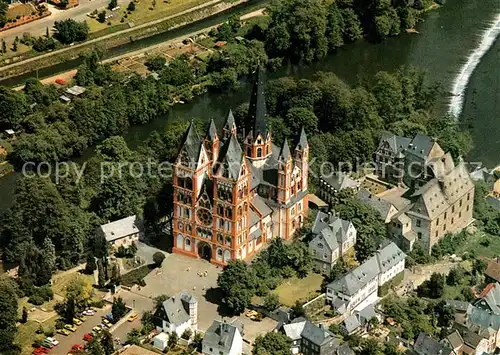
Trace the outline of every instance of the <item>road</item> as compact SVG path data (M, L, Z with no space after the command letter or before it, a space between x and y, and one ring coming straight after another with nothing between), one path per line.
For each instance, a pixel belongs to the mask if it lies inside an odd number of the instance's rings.
M86 14L96 9L104 7L109 3L109 0L80 0L80 5L76 7L66 10L61 10L54 6L48 5L52 14L49 16L42 19L31 22L27 24L10 29L6 31L2 32L2 38L8 43L13 42L16 36L21 37L25 31L36 37L46 34L46 27L52 28L55 21L59 21L71 18L77 21L88 19ZM129 0L118 0L118 4L123 7L123 6L128 4Z

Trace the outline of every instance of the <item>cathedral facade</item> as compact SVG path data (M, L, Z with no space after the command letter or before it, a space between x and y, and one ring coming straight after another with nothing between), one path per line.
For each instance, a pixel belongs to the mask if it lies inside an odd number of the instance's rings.
M302 226L308 210L307 199L309 146L304 129L294 142L292 151L287 140L279 147L272 143L272 133L267 125L263 73L258 69L256 82L253 88L245 128L239 133L231 110L220 132L212 120L203 137L199 135L193 123L189 126L173 168L174 202L173 223L173 252L204 259L216 264L225 265L231 259L246 259L257 253L273 236L289 240L297 228Z

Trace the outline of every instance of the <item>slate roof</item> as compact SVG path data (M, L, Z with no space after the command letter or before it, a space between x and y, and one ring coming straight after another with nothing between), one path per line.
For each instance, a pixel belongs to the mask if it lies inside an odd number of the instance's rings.
M330 186L337 191L340 191L347 188L359 188L360 182L356 180L352 179L344 173L340 172L334 172L332 173L320 178L324 181Z
M434 139L428 136L418 133L417 133L408 145L407 150L413 154L425 160L428 156L432 149L432 148L435 143Z
M234 116L231 109L230 109L225 123L223 127L223 129L224 129L230 132L236 127L235 120Z
M432 220L441 214L466 194L473 187L473 183L463 162L460 162L447 176L441 176L439 180L436 178L432 179L416 191L412 196L414 204L408 213L414 212L427 217Z
M247 121L250 126L248 132L252 131L254 140L260 134L265 138L269 132L266 119L267 112L265 96L264 89L265 84L264 73L263 69L259 67L256 73L256 80L254 84L251 96L249 109L248 114Z
M294 149L300 150L302 151L308 147L308 142L306 133L304 127L302 127L298 142L297 141L296 148Z
M347 341L341 345L339 347L336 352L337 355L355 355L355 353L350 347Z
M467 312L472 306L469 302L454 300L447 300L446 302L448 306L453 306L457 312Z
M464 342L460 334L456 329L455 331L447 336L446 339L449 342L453 349L457 349L461 347L464 343Z
M376 254L367 260L362 264L347 274L327 285L327 288L351 296L364 287L371 281L377 277L382 272L387 270L406 258L406 255L399 249L395 243L391 242L385 246L378 250Z
M256 213L251 209L250 210L250 227L251 227L260 222L260 218L258 214Z
M492 314L485 310L477 307L473 307L467 314L466 322L469 326L473 325L477 325L486 328L490 327L496 330L500 330L500 315Z
M392 206L390 202L371 194L368 190L364 189L360 189L356 194L356 198L362 202L370 206L378 212L381 218L385 221L387 218L389 213Z
M208 139L213 142L216 138L217 140L217 129L216 127L213 119L211 119L207 130L206 137Z
M352 222L342 219L334 214L329 214L318 210L312 229L313 234L318 234L324 230L324 229L328 229L338 242L342 242L346 240L347 236L347 231Z
M278 160L285 162L289 160L291 158L291 154L290 149L288 144L288 140L285 138L282 148L281 148Z
M306 321L304 328L301 335L303 338L309 341L318 346L321 346L336 337L333 333L328 330L321 325L318 326L309 321ZM339 343L340 345L340 340Z
M260 228L257 229L251 233L250 232L249 240L252 241L258 238L262 235L262 232Z
M356 315L352 315L348 317L343 321L343 326L347 332L349 334L350 334L360 327L361 325L357 316Z
M414 345L414 350L420 355L448 355L452 353L452 350L445 345L434 339L428 335L422 332L419 335Z
M168 299L163 302L163 309L165 313L165 321L176 326L178 326L186 322L190 319L189 312L189 303L196 303L195 297L185 292L181 292L178 294Z
M385 131L387 132L382 132L382 136L379 144L379 148L386 141L389 145L392 151L396 154L401 152L409 146L407 145L411 142L411 138L404 137L395 135L390 132Z
M469 332L465 332L463 336L463 340L465 344L475 349L479 344L483 338L478 334L473 333L475 332L467 331Z
M204 335L203 340L203 344L210 347L216 348L224 352L229 352L233 343L236 333L239 332L241 336L243 331L241 324L235 323L229 324L231 323L222 322L214 320L211 326L207 330Z
M219 160L218 173L224 176L226 168L229 178L235 181L238 180L243 162L243 152L235 136L231 135L228 143L223 146L220 156Z
M490 309L493 314L500 315L500 283L497 283L488 285L488 290L483 291L480 297L474 304L475 306L483 308L486 306Z
M359 311L358 315L360 323L364 324L368 322L373 318L376 318L377 316L373 304L371 304Z
M100 228L108 242L114 241L130 235L138 233L140 226L140 222L137 216L133 215L122 219L105 224L100 226Z
M301 335L304 329L305 325L307 321L304 318L302 321L298 321L290 323L291 324L286 324L283 326L283 330L286 336L293 340L296 340L301 339Z
M190 163L194 162L198 162L199 156L201 152L201 139L197 131L193 120L191 122L188 129L184 137L183 144L180 151L185 150L190 161Z
M272 213L272 209L266 204L264 199L260 196L259 195L255 195L252 199L251 203L259 212L262 216L263 217L265 217Z

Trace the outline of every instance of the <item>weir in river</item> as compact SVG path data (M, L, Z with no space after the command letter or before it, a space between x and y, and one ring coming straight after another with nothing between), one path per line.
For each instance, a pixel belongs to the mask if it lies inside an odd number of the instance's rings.
M462 67L459 73L454 80L451 92L452 96L450 102L448 112L458 119L460 116L462 111L464 100L464 95L471 76L483 57L493 45L500 34L500 14L498 14L496 18L481 37L481 40L478 46L469 56L466 62Z

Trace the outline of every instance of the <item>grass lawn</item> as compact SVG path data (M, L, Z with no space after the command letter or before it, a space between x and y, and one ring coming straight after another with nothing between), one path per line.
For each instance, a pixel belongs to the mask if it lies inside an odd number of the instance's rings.
M478 257L494 258L500 255L500 241L499 237L487 234L481 231L478 231L472 235L463 245L459 246L456 252L457 255L461 255L465 252L475 253L473 254ZM481 242L484 242L485 239L489 239L490 241L489 245L482 245Z
M306 278L300 279L296 277L286 280L272 292L279 295L280 303L286 306L293 306L297 300L305 301L309 299L311 295L316 295L320 293L321 287L323 280L323 276L315 273L310 273Z
M73 272L75 273L70 273L62 274L62 276L57 276L57 273L53 278L53 283L51 287L54 293L59 295L65 298L66 292L66 288L69 283L76 277L81 277L87 279L90 283L92 285L95 283L93 275L82 274L78 272Z
M15 343L20 345L21 349L21 354L29 354L33 352L32 344L37 338L42 339L46 337L42 334L36 334L36 331L40 328L40 323L33 321L28 320L28 322L24 324L20 324L17 330L16 338ZM58 316L55 316L48 320L43 323L43 328L51 327L55 327L55 322Z
M9 7L6 14L8 20L9 19L14 19L18 16L24 16L31 15L31 13L36 10L35 9L32 4L28 3L26 4L20 3Z
M100 23L95 19L88 19L87 22L89 25L91 33L101 31L105 34L114 32L111 28L121 24L123 26L127 24L120 22L122 17L127 14L125 22L131 22L136 26L144 23L149 22L178 14L179 13L203 4L211 0L171 0L167 1L163 0L135 0L136 8L132 13L128 14L125 6L116 11L112 12L110 10L102 8L98 11L106 10L106 14L115 14L110 20L105 23ZM111 21L111 26L106 23Z

